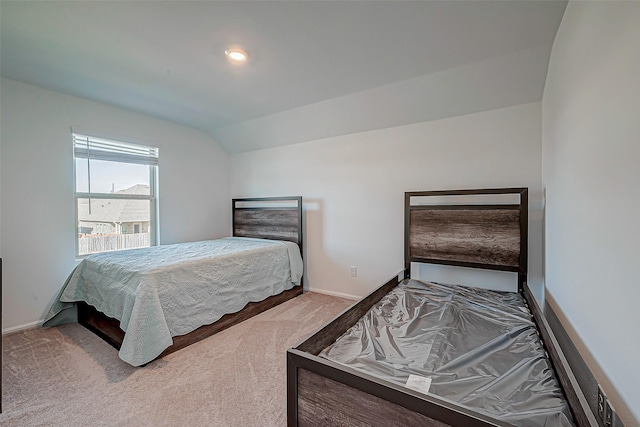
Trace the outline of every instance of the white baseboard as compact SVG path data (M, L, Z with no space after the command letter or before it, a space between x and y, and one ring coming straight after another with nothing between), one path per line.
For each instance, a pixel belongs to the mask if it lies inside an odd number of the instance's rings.
M7 335L13 333L36 328L40 325L41 321L34 321L36 322L32 322L25 324L16 326L2 329L2 336Z
M325 290L323 289L313 288L309 288L308 291L327 295L339 297L352 300L358 300L362 297L360 297L354 295L337 292Z

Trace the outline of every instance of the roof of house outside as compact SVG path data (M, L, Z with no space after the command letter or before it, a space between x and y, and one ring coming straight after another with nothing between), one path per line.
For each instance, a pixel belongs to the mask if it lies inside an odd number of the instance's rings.
M146 200L116 199L110 199L92 198L91 200L87 199L78 199L78 218L79 222L111 223L146 222L150 220L150 202ZM114 194L126 194L149 195L149 185L137 184L129 188L117 192ZM91 208L89 214L89 203Z

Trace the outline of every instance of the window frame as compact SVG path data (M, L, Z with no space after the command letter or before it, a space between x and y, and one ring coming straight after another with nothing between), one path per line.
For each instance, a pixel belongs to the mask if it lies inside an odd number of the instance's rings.
M116 252L127 249L120 249L112 251L98 252L83 254L79 253L80 246L79 239L79 220L78 205L80 199L102 199L125 200L148 200L150 204L149 216L149 247L158 246L158 232L159 228L158 205L158 190L157 186L158 170L158 165L132 162L119 162L115 160L105 160L115 163L126 163L141 164L149 167L149 195L107 193L87 192L77 192L77 160L85 157L76 157L75 144L76 135L93 139L105 140L116 143L126 145L154 149L157 153L159 148L144 145L136 144L110 138L106 138L93 136L83 133L72 132L73 185L74 205L74 235L75 257L79 260L93 254L112 252ZM90 171L88 178L90 181Z

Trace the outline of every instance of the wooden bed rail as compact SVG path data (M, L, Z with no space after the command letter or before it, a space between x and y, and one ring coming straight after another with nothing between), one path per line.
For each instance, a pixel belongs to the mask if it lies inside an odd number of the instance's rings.
M354 325L357 321L362 316L387 293L399 283L398 274L390 279L382 286L363 298L356 304L345 310L297 347L296 349L315 355L319 354L323 349L333 342L347 329Z
M528 285L525 283L522 294L530 311L534 318L536 324L543 344L551 361L571 410L573 416L576 422L580 426L596 427L599 425L594 415L589 406L586 398L565 356L561 347Z

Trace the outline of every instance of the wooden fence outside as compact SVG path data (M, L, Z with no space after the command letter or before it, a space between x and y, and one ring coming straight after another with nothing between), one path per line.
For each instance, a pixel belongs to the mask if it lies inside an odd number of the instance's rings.
M117 235L113 234L105 235L87 235L79 238L79 255L85 255L102 252L145 247L150 247L150 233L137 233L135 234L123 234Z

